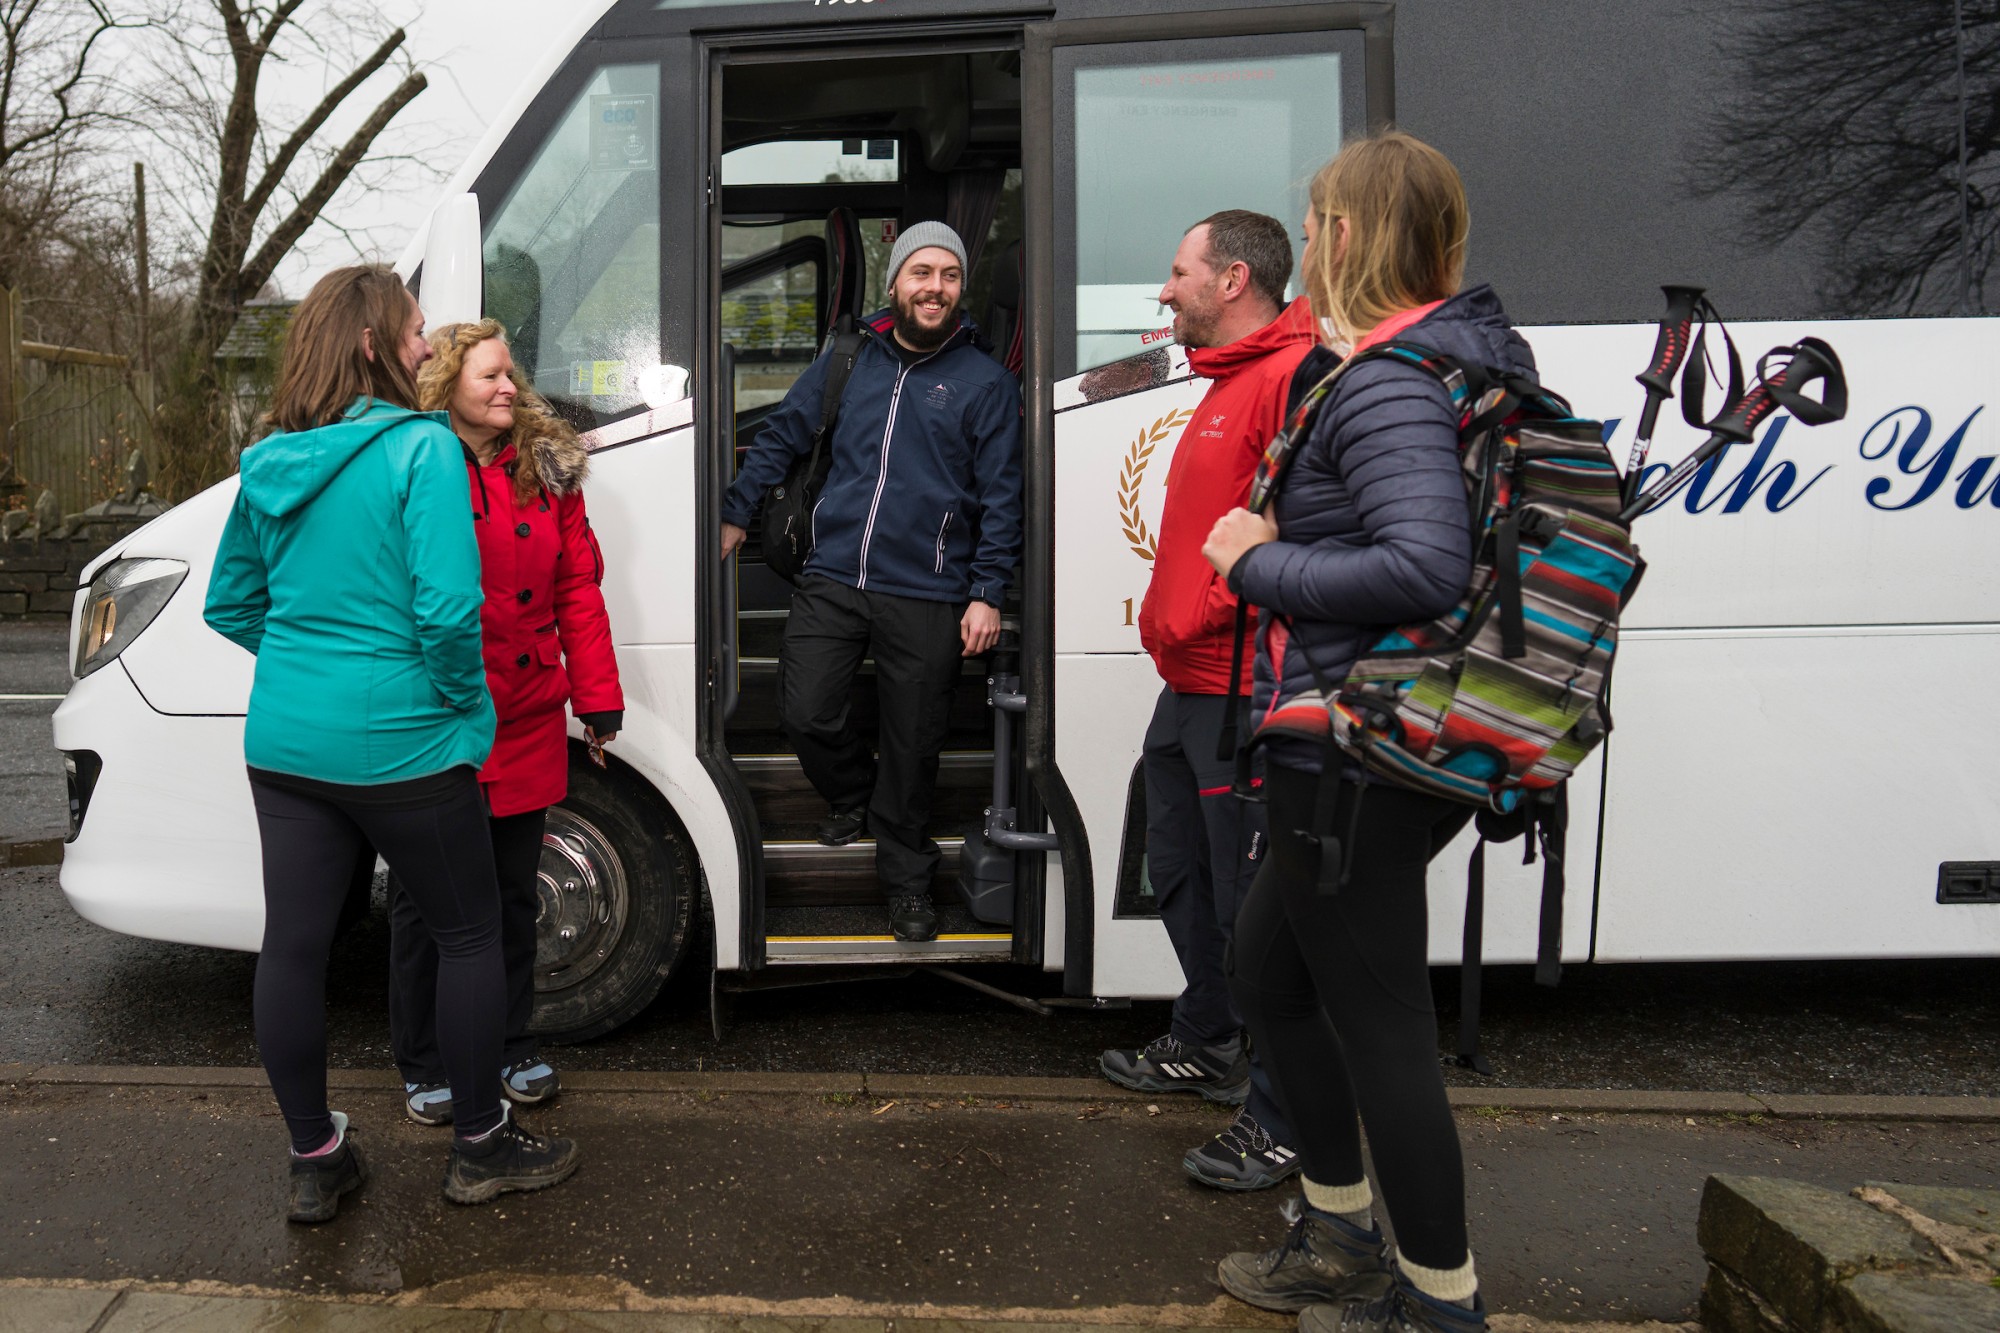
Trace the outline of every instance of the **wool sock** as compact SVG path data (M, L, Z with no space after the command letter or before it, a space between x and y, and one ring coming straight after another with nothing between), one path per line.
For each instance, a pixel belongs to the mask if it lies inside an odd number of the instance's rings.
M1397 1264L1403 1274L1416 1289L1435 1299L1456 1304L1468 1309L1473 1308L1478 1286L1473 1259L1469 1251L1461 1266L1449 1269L1430 1268L1414 1263L1401 1254L1397 1255Z
M1333 1214L1362 1231L1373 1230L1372 1190L1366 1178L1350 1185L1338 1186L1325 1185L1302 1176L1302 1186L1306 1204L1316 1211Z

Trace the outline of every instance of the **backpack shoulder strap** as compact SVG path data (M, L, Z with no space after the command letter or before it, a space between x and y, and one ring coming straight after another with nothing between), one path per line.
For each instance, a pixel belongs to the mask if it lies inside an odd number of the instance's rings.
M815 447L828 436L838 415L845 388L854 368L861 347L867 336L866 332L856 327L851 316L843 313L836 322L836 331L829 344L830 363L821 394L821 419L815 435Z

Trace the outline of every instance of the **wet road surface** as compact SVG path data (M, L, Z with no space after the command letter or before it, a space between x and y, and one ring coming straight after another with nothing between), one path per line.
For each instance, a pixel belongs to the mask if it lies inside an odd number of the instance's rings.
M17 624L0 625L0 842L34 841L65 836L67 822L66 791L60 757L54 748L50 720L59 698L6 696L61 696L71 685L66 664L68 630L64 624Z
M512 1282L577 1289L604 1301L629 1293L692 1300L730 1296L1049 1310L1211 1305L1214 1262L1233 1249L1272 1245L1283 1234L1274 1195L1225 1195L1190 1184L1175 1166L1185 1141L1214 1117L1180 1099L1150 1116L1143 1102L990 1104L796 1096L576 1093L532 1117L537 1128L574 1136L588 1156L569 1185L472 1209L453 1208L437 1194L447 1140L400 1117L393 1092L341 1092L335 1102L352 1113L374 1175L331 1226L307 1229L281 1221L285 1132L262 1090L22 1086L0 1087L0 1134L13 1147L0 1160L0 1248L7 1276L208 1280L294 1291L395 1292L424 1288L459 1299ZM1700 1188L1711 1171L1785 1175L1846 1189L1863 1180L1990 1186L2000 1182L2000 1127L1473 1113L1462 1117L1473 1241L1490 1309L1571 1318L1687 1318L1699 1287L1702 1266L1693 1233Z
M1987 1095L2000 1094L2000 959L1898 963L1572 966L1556 991L1535 987L1528 968L1488 969L1483 1046L1505 1086L1702 1089L1750 1092ZM711 1037L704 975L691 968L633 1023L599 1041L550 1052L559 1063L576 1069L829 1071L1089 1077L1104 1046L1142 1044L1166 1030L1166 1004L1038 1017L927 975L738 995L729 1000L724 1042ZM254 956L136 939L88 925L68 909L52 866L0 870L0 938L9 941L0 978L0 1062L243 1066L257 1063L249 1015ZM387 932L379 897L374 912L336 945L329 981L331 1061L337 1067L386 1069ZM1456 973L1437 971L1442 1053L1454 1040ZM978 972L1004 986L1049 992L1053 979L1025 970L996 968ZM1451 1067L1450 1081L1477 1085L1479 1076Z

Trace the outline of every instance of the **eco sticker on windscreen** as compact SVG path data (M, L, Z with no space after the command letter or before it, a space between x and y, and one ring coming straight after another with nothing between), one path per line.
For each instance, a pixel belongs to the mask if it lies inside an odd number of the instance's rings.
M656 167L654 97L650 95L594 94L590 96L590 157L592 171L629 171L652 170Z

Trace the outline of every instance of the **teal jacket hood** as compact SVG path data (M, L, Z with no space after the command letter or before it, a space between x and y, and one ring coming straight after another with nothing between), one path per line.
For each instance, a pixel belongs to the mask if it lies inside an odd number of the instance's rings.
M239 466L242 492L251 509L279 518L309 503L367 447L392 427L417 419L430 419L449 429L448 415L442 412L422 413L370 398L356 398L337 423L309 430L274 434L244 450Z

